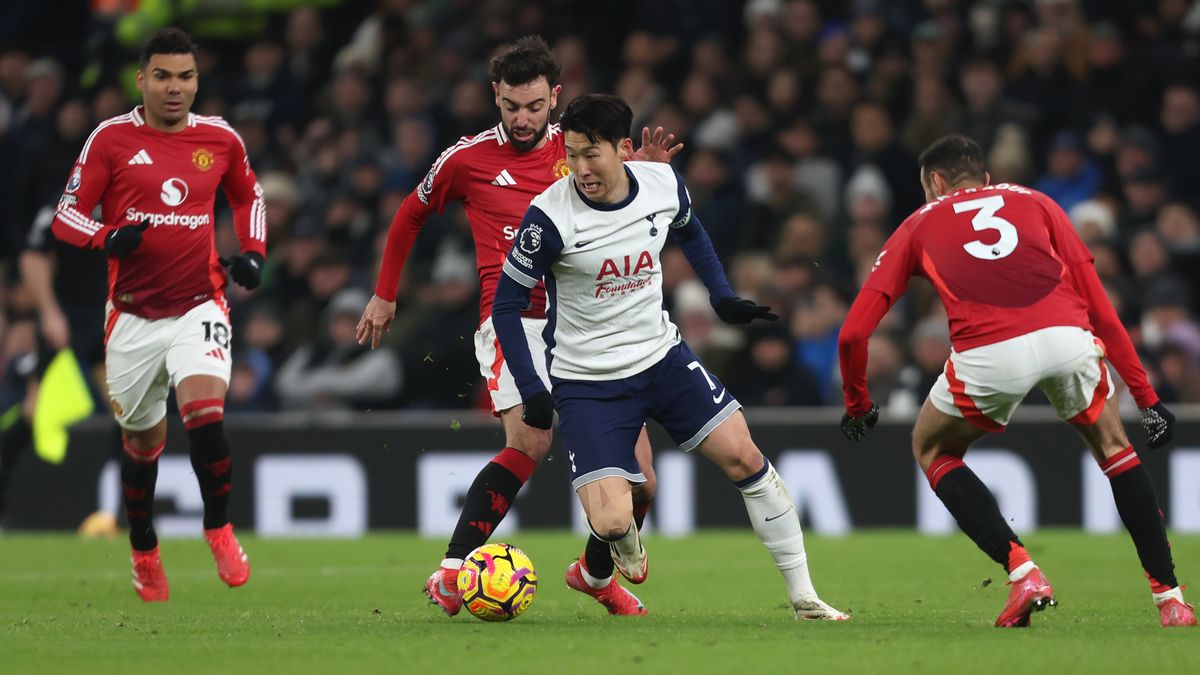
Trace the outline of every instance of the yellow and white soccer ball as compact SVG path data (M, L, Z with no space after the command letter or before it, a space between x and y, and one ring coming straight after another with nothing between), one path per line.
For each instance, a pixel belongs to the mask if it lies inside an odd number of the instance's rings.
M495 622L511 620L526 611L533 601L537 588L537 579L533 564L527 555L519 549L503 543L488 543L474 550L466 557L457 577L457 586L465 608L473 615L482 620Z

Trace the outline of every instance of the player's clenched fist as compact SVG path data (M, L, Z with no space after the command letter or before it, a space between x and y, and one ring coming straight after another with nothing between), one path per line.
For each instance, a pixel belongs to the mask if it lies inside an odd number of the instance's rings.
M357 337L359 345L364 345L369 342L372 349L377 349L384 334L389 331L396 312L396 302L385 300L374 294L365 309L357 327Z
M261 254L251 251L228 259L220 258L219 261L222 266L228 268L230 276L234 282L248 290L253 290L260 285L264 260Z
M879 409L877 405L872 403L869 409L865 414L857 416L851 416L847 411L843 416L840 427L843 433L848 439L855 441L859 441L866 435L867 429L874 427L878 420L879 416Z
M1160 401L1151 407L1140 409L1140 421L1148 436L1148 446L1153 449L1158 448L1172 441L1175 417Z
M772 321L777 321L780 317L772 311L770 307L759 305L750 300L734 297L726 297L717 302L714 307L716 313L725 323L734 324L746 324L756 319L760 319Z
M104 248L108 255L118 258L123 258L134 250L142 243L143 233L150 225L149 220L143 220L140 224L122 227L114 229L106 236Z
M524 411L522 415L522 421L529 426L544 430L548 430L552 427L555 410L555 402L551 393L543 390L524 402Z

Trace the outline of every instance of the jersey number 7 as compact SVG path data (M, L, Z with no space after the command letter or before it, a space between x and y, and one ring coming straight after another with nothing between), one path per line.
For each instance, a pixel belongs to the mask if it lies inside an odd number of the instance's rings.
M971 221L974 231L993 229L999 231L999 240L992 244L986 244L979 240L972 241L962 246L967 253L976 258L984 260L997 260L1009 256L1018 245L1018 233L1016 227L1010 222L996 215L997 211L1004 206L1003 195L994 195L987 197L955 203L953 206L955 214L973 211L977 211Z

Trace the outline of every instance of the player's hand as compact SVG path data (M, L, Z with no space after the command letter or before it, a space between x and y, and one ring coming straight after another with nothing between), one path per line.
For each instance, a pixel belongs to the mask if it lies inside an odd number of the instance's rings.
M522 421L529 426L544 430L548 430L552 427L555 410L555 402L552 395L548 391L543 391L524 402L524 410L522 416Z
M656 128L652 135L648 127L643 127L641 147L629 158L634 161L646 161L668 163L685 147L682 143L674 143L676 136L672 133L666 133L661 126Z
M1148 446L1153 449L1158 448L1172 441L1175 416L1160 402L1150 407L1140 409L1140 421L1148 436Z
M740 298L735 296L722 298L714 307L719 318L726 323L733 324L747 324L756 319L775 321L779 319L778 315L772 311L770 307L759 305L750 300Z
M261 254L252 251L229 258L219 258L219 263L228 269L230 275L234 282L248 290L255 290L260 284L264 260Z
M39 320L42 333L49 345L56 351L69 347L70 335L70 328L66 317L58 306L54 305L45 307L41 310Z
M150 225L148 218L137 225L124 226L110 231L106 237L104 247L107 254L117 258L123 258L134 250L142 243L143 233Z
M875 426L879 417L879 410L877 405L873 401L868 411L863 415L855 417L850 416L849 412L844 413L840 426L842 432L849 440L858 441L865 437L867 430Z
M369 341L372 350L378 348L384 334L388 332L394 319L396 311L396 302L384 300L377 295L373 295L365 309L356 330L358 343L365 346Z

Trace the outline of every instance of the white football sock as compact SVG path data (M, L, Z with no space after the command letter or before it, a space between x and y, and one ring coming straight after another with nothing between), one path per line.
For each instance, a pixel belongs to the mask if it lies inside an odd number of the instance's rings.
M598 578L591 575L581 561L579 567L580 572L583 579L590 587L597 589L606 587L611 581L612 575L602 578Z
M443 568L456 569L461 569L463 562L463 558L447 558L442 561L440 566Z
M1167 600L1172 598L1184 603L1182 591L1180 587L1177 586L1167 591L1160 593L1152 593L1153 600L1156 605L1160 605Z
M1038 568L1031 560L1023 563L1009 573L1010 582L1015 582L1021 579L1034 569Z
M773 557L786 582L790 601L809 600L818 598L810 577L800 521L793 502L786 488L773 466L769 466L766 474L756 482L740 488L754 531Z

